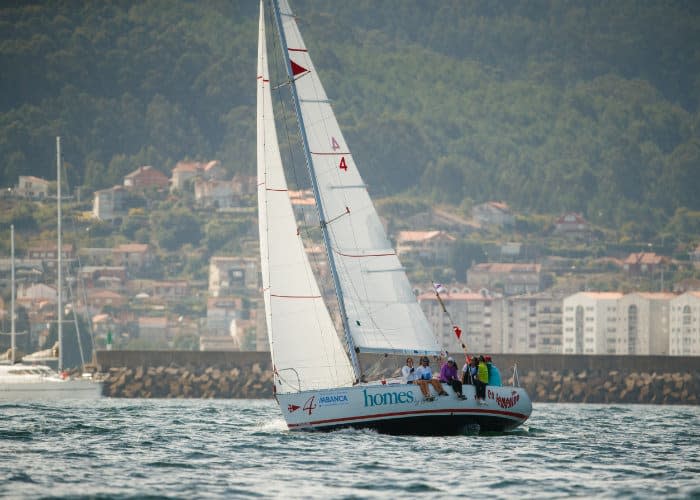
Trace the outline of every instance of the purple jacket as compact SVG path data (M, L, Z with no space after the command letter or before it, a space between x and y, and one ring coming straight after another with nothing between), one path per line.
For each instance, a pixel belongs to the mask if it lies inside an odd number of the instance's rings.
M447 362L442 367L440 371L440 382L447 382L454 379L457 379L457 370L456 365L451 363Z

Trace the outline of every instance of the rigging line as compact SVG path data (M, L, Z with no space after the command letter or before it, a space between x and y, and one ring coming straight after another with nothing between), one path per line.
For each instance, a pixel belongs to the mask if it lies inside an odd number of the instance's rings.
M95 343L94 332L87 299L87 293L85 283L80 272L82 268L79 252L76 251L75 260L78 267L78 272L76 278L76 282L78 286L78 291L82 286L85 308L85 316L91 343L91 352L93 358L95 351ZM80 352L81 364L81 369L85 368L84 354L82 344L77 318L76 305L75 303L78 298L73 292L70 282L68 282L68 290L73 303L73 308L72 310L74 318L78 347ZM63 153L62 151L61 172L61 179L67 190L70 194L70 187L67 169L63 160ZM74 216L69 218L70 227L74 235L78 234L76 222ZM62 252L62 249L57 250Z
M344 216L350 214L350 209L346 205L346 211L342 213L327 221L321 221L321 226L326 226L330 224Z
M291 170L296 188L301 190L303 185L299 179L298 173L299 163L294 151L292 137L289 128L289 116L295 112L289 112L287 100L279 94L282 87L288 87L291 96L291 83L287 80L284 84L271 88L277 97L277 101L281 104L284 132L288 149L288 162L283 161L283 166L287 166L286 171L290 171L289 164L291 164ZM314 274L320 277L320 257L314 252L306 256L312 266L312 274L306 277L309 283L313 282L320 292L324 307L330 316L331 312L327 302L323 297L323 290L329 288L326 282L322 288ZM282 52L278 37L272 36L273 70L279 73L282 63L280 56ZM328 346L325 338L322 339L326 361L331 365L335 365L335 350L332 345ZM308 241L314 241L310 226L305 222L306 218L302 216L302 221L298 223L298 234L300 227L304 232ZM273 9L267 9L270 25L274 25L274 19ZM318 315L314 315L314 320L320 330L320 320ZM304 241L300 234L299 244L305 249ZM331 315L331 320L337 333L337 326ZM302 214L308 211L307 207L302 207ZM349 355L344 354L346 361ZM286 70L284 73L286 79Z

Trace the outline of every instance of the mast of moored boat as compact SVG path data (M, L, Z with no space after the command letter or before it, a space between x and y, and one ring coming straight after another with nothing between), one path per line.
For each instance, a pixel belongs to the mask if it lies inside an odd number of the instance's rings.
M61 221L62 217L61 208L61 153L60 136L56 136L56 142L57 176L57 269L57 301L58 355L58 370L60 373L63 369L62 314L62 292L61 288L62 284L62 228Z
M301 108L295 84L295 79L291 64L291 60L288 56L289 50L286 39L278 0L272 0L273 8L282 50L283 51L285 67L295 108L295 112L302 142L305 160L310 179L318 213L323 240L330 271L333 281L343 327L344 337L348 348L348 352L355 375L356 381L360 381L364 378L350 330L341 286L332 250L331 242L324 209L313 163L310 152L308 137L301 115Z
M11 364L14 364L16 359L16 335L15 312L15 252L14 229L14 225L10 225L11 233L11 304Z

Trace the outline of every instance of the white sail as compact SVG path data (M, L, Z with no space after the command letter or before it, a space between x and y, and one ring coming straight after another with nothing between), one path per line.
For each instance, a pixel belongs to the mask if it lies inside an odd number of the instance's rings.
M356 347L360 351L369 352L440 353L440 347L423 312L417 302L407 277L389 240L343 136L320 80L316 72L287 1L279 0L280 12L299 101L301 117L307 134L309 151L318 185L319 194L325 215L333 254L346 311L349 329Z
M274 120L266 51L263 4L261 0L260 11L257 88L257 166L260 245L262 277L268 335L278 394L303 390L351 386L354 380L353 370L321 295L298 232L283 170Z

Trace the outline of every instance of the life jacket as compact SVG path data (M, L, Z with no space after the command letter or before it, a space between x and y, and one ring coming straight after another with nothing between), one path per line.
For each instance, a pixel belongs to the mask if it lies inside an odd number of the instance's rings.
M488 368L485 362L480 362L478 366L478 374L477 376L479 381L483 383L488 384L489 380Z

